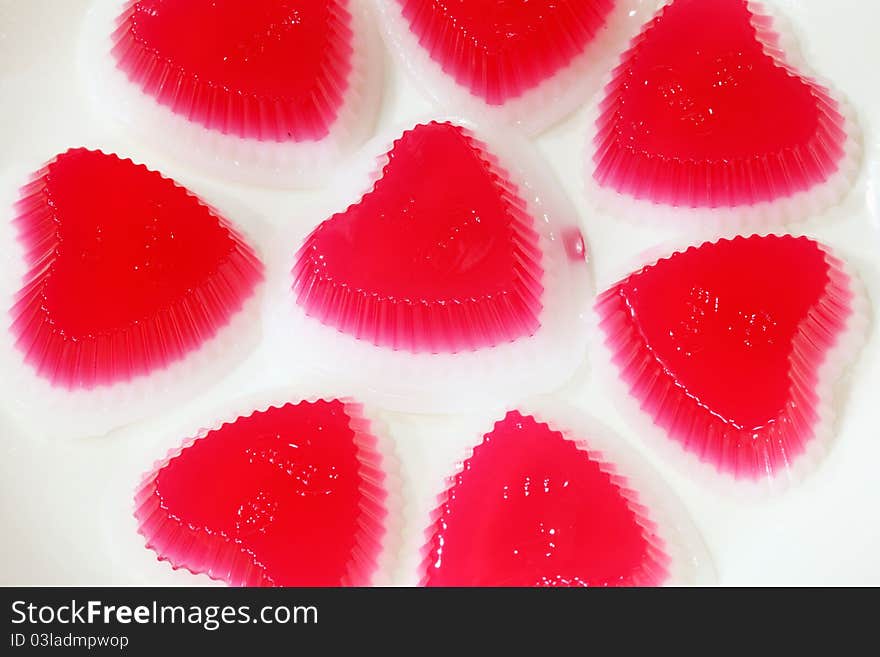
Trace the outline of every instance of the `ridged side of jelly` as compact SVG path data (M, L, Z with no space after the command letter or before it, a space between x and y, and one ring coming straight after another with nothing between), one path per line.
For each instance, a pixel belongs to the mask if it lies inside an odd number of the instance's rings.
M423 559L419 568L422 586L656 586L668 581L670 558L649 509L641 503L638 493L603 455L590 449L586 442L563 433L529 415L512 411L499 421L462 463L457 473L447 480L447 488L439 497L425 533L425 543L421 552ZM527 574L510 572L500 581L495 574L486 576L496 565L492 560L482 563L466 551L479 549L481 541L491 541L490 531L500 526L505 532L520 521L521 517L495 518L489 516L485 496L498 491L465 489L471 479L490 467L505 446L504 442L492 444L493 439L501 438L514 427L524 424L544 434L543 441L552 441L566 464L574 464L587 469L578 473L571 471L562 486L577 485L576 474L587 474L629 515L630 541L635 540L639 547L638 564L612 577L596 579L585 572L555 573L545 565L532 566L534 571ZM574 533L590 541L590 527L578 526L570 517L569 522L556 527L531 527L531 531L552 532L545 540L551 550L572 539L564 534ZM484 509L478 528L473 528L467 545L451 542L448 530L460 521L462 505L468 505L472 521L476 521L480 513L474 509ZM514 554L527 545L508 544L503 539L492 546L501 550L497 555L500 562L512 549ZM446 572L450 549L458 551L453 568L467 566L471 574ZM595 500L585 498L577 501L587 509ZM552 481L536 482L536 488L552 486ZM611 553L624 546L607 545ZM508 472L506 476L515 477L518 472ZM482 499L471 499L475 494ZM561 508L554 503L554 510Z
M599 0L526 3L505 1L492 3L490 8L483 2L435 0L395 0L400 5L402 14L419 43L440 66L461 85L490 105L501 105L524 94L569 65L587 46L604 26L615 5L614 0Z
M321 140L332 129L349 90L352 65L352 18L348 10L348 0L299 0L284 6L258 0L255 9L251 1L226 4L218 8L215 3L205 2L203 7L191 7L186 11L261 12L268 13L286 8L289 14L272 19L247 39L241 34L233 52L222 53L222 61L202 64L214 70L202 70L196 65L181 65L173 56L162 52L140 34L138 21L162 21L169 10L156 8L152 0L132 0L118 18L111 51L120 70L145 93L179 116L220 133L267 142L299 142ZM274 79L255 90L246 75L236 74L241 79L231 80L224 78L224 67L232 60L238 61L256 77ZM195 24L195 17L184 18L174 28L191 30L194 39L211 40L210 27ZM303 53L302 33L298 38L294 27L309 24L307 34L322 36ZM298 70L298 57L309 56L309 70ZM261 58L263 67L273 69L267 72L257 69Z
M850 136L844 109L828 88L795 70L786 60L771 18L762 14L760 6L745 0L712 0L712 7L689 0L676 0L662 8L633 41L612 74L599 107L593 144L592 177L597 185L638 200L674 207L710 209L744 207L790 198L830 181L847 163ZM777 99L745 98L755 111L749 122L760 126L762 103L790 109L793 121L814 113L815 125L807 139L765 152L731 156L722 152L704 157L677 154L675 145L662 152L646 148L620 131L630 130L636 119L622 117L634 92L644 83L635 71L668 69L666 99L680 107L683 126L689 120L697 137L714 120L712 107L701 110L699 96L691 97L674 76L674 62L646 62L643 50L665 30L664 21L695 15L703 10L710 29L748 29L750 42L741 45L739 51L719 54L717 60L707 63L706 76L727 74L713 85L718 89L737 86L736 79L743 67L751 71L759 65L788 81L785 92L798 97ZM645 133L657 132L652 115L646 110L640 124ZM754 61L738 61L749 55Z
M821 409L819 374L831 351L844 337L854 311L853 283L842 262L820 245L813 243L822 255L826 268L824 290L798 327L792 340L788 364L790 394L776 416L761 427L740 426L698 399L698 391L689 391L678 382L674 374L666 369L641 333L626 295L625 288L632 276L611 287L597 298L596 308L605 346L610 351L612 363L630 394L658 427L686 451L721 472L746 481L776 477L792 468L794 464L810 447L815 438ZM708 243L661 260L633 275L646 272L670 259L697 252L713 245ZM772 236L740 238L720 241L735 244L750 239L808 239ZM724 372L719 370L716 375L723 380Z
M80 148L61 154L33 175L32 180L22 188L13 221L24 249L28 271L9 311L16 347L39 376L67 389L89 389L141 377L184 358L223 328L253 294L263 275L263 266L249 245L224 219L178 184L128 159ZM73 290L77 298L64 300L65 316L61 317L55 305L60 299L58 292L50 299L46 294L53 277L71 275L91 269L89 258L96 255L85 248L72 254L64 240L65 222L91 222L101 231L95 215L72 217L66 215L65 199L58 199L55 189L60 179L83 166L77 175L86 175L90 167L111 168L128 179L126 184L136 186L135 179L142 179L145 186L162 193L162 198L132 198L131 203L154 204L160 214L172 202L183 214L172 221L187 221L192 229L205 231L206 240L210 237L217 259L206 268L207 274L199 280L188 281L184 292L174 298L156 299L151 309L116 321L115 325L90 328L89 307L122 305L128 301L103 295L100 289ZM114 181L90 177L87 183L94 184L95 212L100 212L102 185L115 185ZM142 288L131 288L125 293L132 299L152 293L147 281ZM72 324L72 302L80 303L80 317ZM84 223L75 228L82 235L91 229ZM197 260L204 255L194 251L186 257ZM136 268L144 262L133 262L126 266ZM173 268L172 261L159 264ZM173 226L156 225L173 231ZM96 232L95 243L102 239Z
M345 333L378 346L418 353L452 353L489 347L534 334L540 325L543 269L539 241L525 203L494 156L463 129L451 124L434 123L415 127L396 140L372 189L357 203L322 223L310 234L298 252L293 270L293 289L298 303L310 316ZM467 225L450 225L446 242L432 243L430 252L411 252L407 249L425 246L414 237L411 244L406 235L388 235L398 250L391 256L410 263L410 277L422 276L425 281L424 289L405 295L391 295L380 289L367 289L337 276L327 267L327 244L348 231L347 222L377 222L394 220L407 229L420 218L416 215L403 224L400 217L388 219L385 212L392 213L384 199L408 193L408 189L394 189L391 179L408 166L406 160L394 161L395 152L430 129L429 139L454 139L454 146L470 158L478 157L478 177L504 210L504 226L493 225L492 243L482 242L469 249L466 240ZM461 284L459 291L438 294L433 288L446 286L448 276L461 273L467 259L481 256L481 248L489 251L510 250L505 256L509 271L498 274L507 276L504 284L490 291L479 291L479 280ZM425 179L436 181L437 188L430 191L431 199L409 199L410 206L396 209L404 216L421 201L434 210L456 196L448 187L451 182L425 173ZM444 257L443 251L458 248L460 252L434 274L425 273ZM437 228L425 220L417 231ZM484 226L487 219L477 216L474 224ZM464 248L456 244L465 239ZM453 221L448 216L439 221Z
M174 450L146 476L135 494L135 514L140 533L146 540L146 547L156 552L160 561L168 561L174 569L183 568L195 574L203 574L232 586L369 586L372 582L377 570L386 528L386 478L376 436L359 403L320 399L279 406L271 406L203 433ZM292 564L300 568L300 575L283 577L271 572L271 568L261 561L257 551L248 546L247 538L196 526L177 516L164 500L157 480L161 473L201 440L221 441L227 428L258 415L295 412L301 407L333 409L344 413L357 459L358 490L356 531L346 548L349 556L333 579L318 581L309 573L310 563ZM300 536L289 536L289 540L321 541L321 527L303 525ZM211 484L235 486L235 482L192 481L193 488L203 487L209 493ZM332 526L333 518L327 518L328 526ZM339 546L328 546L328 552Z

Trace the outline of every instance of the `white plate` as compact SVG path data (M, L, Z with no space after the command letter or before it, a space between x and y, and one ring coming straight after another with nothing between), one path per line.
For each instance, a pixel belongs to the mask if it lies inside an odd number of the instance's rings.
M599 382L591 380L586 370L559 394L614 428L653 464L682 499L707 544L721 585L880 584L880 546L879 405L880 366L875 327L852 375L850 390L837 424L837 438L819 470L784 495L760 501L740 500L705 488L644 447L630 422L619 414ZM0 417L0 521L5 539L0 546L0 584L51 585L142 584L206 584L208 579L172 570L143 548L138 535L119 537L108 522L128 500L137 481L126 476L136 461L174 427L184 425L228 401L285 384L264 348L256 352L227 377L171 413L97 439L34 441ZM215 181L126 136L91 113L74 71L74 52L86 0L0 0L0 173L78 145L105 145L132 155L180 181L222 208L250 207L269 226L301 221L305 232L311 217L295 210L322 205L328 191L278 192ZM880 114L880 94L875 71L880 52L875 26L880 23L880 5L862 0L779 0L767 4L790 19L807 62L853 102L864 133L865 159L853 192L824 219L806 224L801 230L832 245L859 270L871 299L880 299L880 144L872 123ZM585 109L535 140L575 204L590 246L598 287L611 283L611 276L643 250L678 238L657 226L639 227L599 214L582 194L582 153L587 135ZM404 549L415 551L440 482L473 439L466 429L474 417L439 418L385 413L384 418L398 447L407 498ZM385 97L377 131L430 114L433 108L388 57Z

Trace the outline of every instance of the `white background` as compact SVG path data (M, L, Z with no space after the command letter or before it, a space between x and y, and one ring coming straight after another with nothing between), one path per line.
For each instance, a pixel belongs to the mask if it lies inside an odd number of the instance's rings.
M152 460L163 456L169 437L216 420L231 400L296 379L298 373L271 369L271 348L265 344L225 379L168 414L97 439L73 441L61 436L37 438L0 417L0 584L64 585L209 583L206 578L173 571L143 548L129 515L131 489ZM709 489L643 447L633 425L622 418L586 369L558 394L604 420L642 451L680 496L708 546L720 584L880 584L880 414L877 339L874 331L852 374L848 396L840 408L836 441L819 470L783 496L746 500ZM269 228L301 220L305 232L314 220L297 215L296 209L333 190L306 193L261 191L207 179L163 156L161 151L129 139L90 112L75 71L76 38L87 3L81 0L0 0L0 173L43 161L70 146L100 146L133 155L190 187L221 209L247 207ZM878 260L880 185L877 138L872 123L880 113L880 95L876 67L880 59L880 5L864 0L779 0L770 5L789 18L807 62L853 103L864 133L865 157L860 176L847 200L822 218L796 228L830 243L859 270L871 299L880 299ZM394 581L407 581L421 532L441 481L475 439L473 427L485 426L486 418L383 415L400 457L405 499L401 566ZM578 208L599 288L611 283L610 275L654 245L689 241L687 235L627 223L598 213L582 196L582 154L588 131L583 110L535 140ZM390 59L380 129L431 113L431 107Z

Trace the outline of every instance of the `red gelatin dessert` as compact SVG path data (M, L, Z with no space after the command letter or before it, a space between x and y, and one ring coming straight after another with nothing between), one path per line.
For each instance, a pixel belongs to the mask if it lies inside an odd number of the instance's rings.
M17 347L40 376L67 388L86 388L123 382L162 368L194 351L226 325L253 293L262 276L262 265L252 250L225 221L193 195L167 178L127 159L79 148L59 155L36 174L20 195L15 222L24 251L27 272L10 313Z
M721 240L675 254L633 274L600 295L596 306L608 349L631 395L660 428L689 452L720 471L744 479L771 477L788 468L816 436L821 401L820 369L829 358L829 351L840 343L855 307L851 281L839 262L815 241L802 237L772 236Z
M351 18L347 0L136 0L130 3L117 21L113 51L118 66L133 83L176 114L212 130L245 138L274 142L319 140L328 134L337 117L349 85L352 54Z
M604 26L615 5L614 0L496 0L492 3L481 0L394 0L400 5L402 15L421 46L457 83L490 105L501 105L511 99L518 98L569 65L587 46Z
M433 122L410 129L395 142L377 183L357 204L321 223L300 248L293 271L293 288L298 304L311 316L343 332L376 345L409 352L449 353L492 346L534 334L540 324L542 271L539 238L518 191L483 146L457 125Z
M635 39L615 70L600 109L593 146L594 180L601 186L633 198L673 206L696 208L724 208L750 205L790 197L827 181L842 167L848 136L839 104L826 89L786 64L770 19L754 12L748 0L674 0L657 14Z
M668 558L646 510L613 469L546 424L514 411L497 423L456 475L436 512L425 550L422 584L429 586L657 586L666 580Z
M314 586L369 585L374 574L384 532L385 496L381 459L360 407L337 400L321 401L276 406L223 425L184 447L148 476L136 496L136 517L148 548L175 567L203 573L234 586Z

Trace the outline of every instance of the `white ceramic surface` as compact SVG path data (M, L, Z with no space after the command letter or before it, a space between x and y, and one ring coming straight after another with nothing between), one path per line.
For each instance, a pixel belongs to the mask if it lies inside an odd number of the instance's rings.
M179 407L101 438L78 440L33 435L28 426L0 416L0 584L65 585L116 584L206 584L211 582L157 562L133 531L120 531L143 458L164 456L164 440L179 427L211 422L223 403L309 378L294 366L276 367L266 342L231 373ZM880 406L875 399L880 383L880 364L875 323L868 343L851 375L829 454L816 472L783 495L757 500L712 490L668 463L639 439L635 424L622 415L586 365L557 395L597 417L632 443L678 493L708 547L721 585L880 584L880 475ZM86 0L0 0L0 181L27 162L39 162L70 146L98 146L134 156L191 188L264 237L258 247L269 250L274 231L307 230L316 220L307 209L332 203L334 189L282 192L221 182L189 168L95 115L75 71L75 53ZM862 0L777 0L766 4L787 16L809 65L851 100L862 128L865 154L859 178L845 201L828 213L797 228L830 244L860 272L871 301L880 300L880 141L873 125L880 114L880 88L875 81L880 44L876 36L880 5ZM606 287L640 253L657 245L689 244L694 238L657 225L641 226L600 213L583 195L582 166L587 129L585 108L534 140L573 201L588 241L598 288ZM468 449L474 416L443 417L381 413L400 456L405 509L402 549L409 554L420 547L421 533L441 480ZM404 71L386 56L387 77L378 131L434 112ZM9 254L0 244L0 259Z

